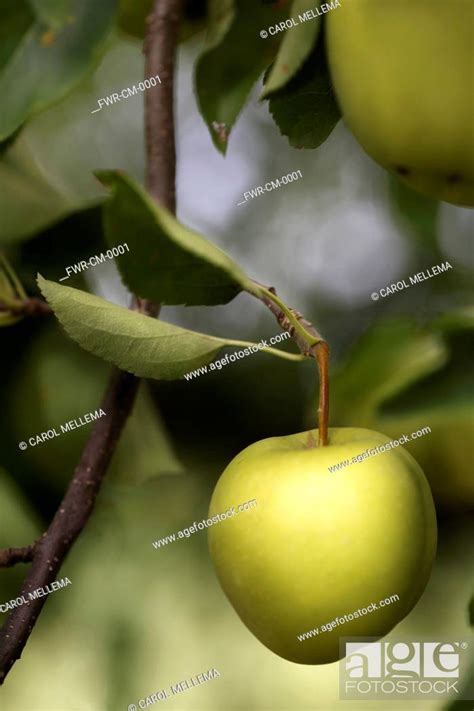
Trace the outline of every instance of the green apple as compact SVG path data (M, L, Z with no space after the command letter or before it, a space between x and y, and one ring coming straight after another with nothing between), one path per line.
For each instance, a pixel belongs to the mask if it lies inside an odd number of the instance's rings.
M388 444L390 438L371 430L352 428L335 428L329 430L329 445L316 447L317 431L267 439L247 447L229 464L217 483L210 505L209 518L255 498L257 505L209 528L210 552L222 587L241 619L263 644L285 659L304 664L326 664L340 659L339 636L361 636L382 637L409 613L420 597L429 579L436 548L436 516L430 489L422 471L414 459L400 446L363 459L363 452ZM298 635L385 599L396 594L399 600L300 642ZM331 472L328 468L354 457L363 460Z
M327 37L329 62L336 93L347 124L368 154L383 166L399 175L417 190L445 201L467 206L474 206L474 115L472 50L474 43L474 16L472 0L352 0L327 15Z
M393 417L378 417L385 432L397 437L401 431L409 433L418 430L421 422L430 422L431 433L425 437L418 438L407 444L407 448L420 464L426 473L438 511L451 512L474 511L474 480L472 463L474 456L473 437L474 433L472 411L472 406L450 413L449 408L450 403L447 398L444 413L428 409L423 417L416 414Z

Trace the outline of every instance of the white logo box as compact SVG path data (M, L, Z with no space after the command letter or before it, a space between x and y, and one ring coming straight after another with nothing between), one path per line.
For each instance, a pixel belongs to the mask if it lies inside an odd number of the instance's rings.
M463 693L463 684L467 679L468 668L472 655L472 646L467 640L425 639L393 639L385 641L374 638L351 638L340 638L341 653L346 656L340 661L340 698L353 700L434 698L441 699L468 699Z

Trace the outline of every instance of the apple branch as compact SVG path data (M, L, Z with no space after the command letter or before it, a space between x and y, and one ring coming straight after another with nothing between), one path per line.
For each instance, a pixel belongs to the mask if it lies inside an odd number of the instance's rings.
M19 595L27 597L29 593L54 581L69 551L86 524L92 512L105 474L135 400L140 380L132 374L114 368L101 405L107 416L96 421L64 497L48 529L37 543L24 549L9 549L0 553L0 561L9 566L19 561L32 563ZM147 188L157 200L171 211L175 212L175 143L173 113L173 73L177 40L177 32L181 14L181 0L156 0L149 19L145 47L146 63L145 76L151 71L167 80L146 93L145 114L147 141ZM13 610L0 630L0 684L2 684L13 665L20 657L47 598L39 597ZM155 315L160 307L134 297L133 308L149 315Z
M314 358L318 366L320 387L319 388L318 424L319 432L319 446L326 446L328 442L329 396L329 346L312 324L297 311L293 309L288 309L293 317L290 321L289 316L268 296L261 292L250 292L263 302L276 318L281 328L287 331L294 340L303 355ZM305 338L295 326L295 322L299 323L309 338ZM270 286L266 291L276 296L276 290Z
M176 154L174 130L174 83L176 50L180 20L182 13L182 0L155 0L153 10L147 19L147 33L144 44L145 62L145 77L159 75L163 82L145 93L145 123L147 155L147 172L146 181L147 189L156 200L174 214L176 210L175 183L176 165Z
M50 306L43 299L36 297L32 297L22 300L17 300L6 303L0 301L0 312L7 312L12 315L33 316L40 316L51 315L53 312Z
M18 563L32 562L36 546L36 543L30 545L23 547L11 548L0 550L0 568L12 567Z

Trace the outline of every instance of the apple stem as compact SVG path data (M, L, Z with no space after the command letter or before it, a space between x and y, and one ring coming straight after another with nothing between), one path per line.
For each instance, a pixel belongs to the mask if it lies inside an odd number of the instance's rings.
M317 362L320 382L318 412L317 416L319 435L317 446L311 434L309 434L308 447L321 446L326 446L328 442L329 396L329 346L312 324L297 311L289 307L277 296L274 288L264 286L255 282L255 289L248 292L260 299L276 317L280 326L289 333L294 340L303 355L314 358Z
M319 431L319 446L323 447L328 444L328 430L329 408L329 344L325 341L320 341L317 345L313 347L314 355L316 359L318 367L320 384L319 393L318 421Z

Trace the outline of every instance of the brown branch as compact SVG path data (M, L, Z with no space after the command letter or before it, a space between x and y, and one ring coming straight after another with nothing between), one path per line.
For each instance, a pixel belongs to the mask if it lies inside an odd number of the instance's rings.
M16 548L11 548L0 550L0 568L12 567L18 563L32 562L36 546L36 543L24 547Z
M295 342L302 354L316 359L318 367L320 384L318 413L319 445L326 446L328 442L329 398L329 346L313 325L296 310L290 310L306 330L318 340L317 345L310 346L295 329L288 318L278 306L263 294L260 299L274 315L282 329L287 331ZM268 291L276 294L274 287L268 287Z
M107 415L96 422L67 491L47 531L36 546L31 567L19 595L28 599L28 594L53 582L68 552L90 516L105 473L126 420L130 412L137 392L139 381L135 376L115 369L101 405ZM19 658L45 602L47 597L39 597L13 610L0 631L0 682L2 683L15 661Z
M47 531L35 547L30 570L24 582L20 595L27 597L29 593L54 581L68 552L90 517L103 479L126 421L133 407L140 380L128 373L114 368L101 407L107 415L96 421L66 493ZM173 72L177 33L180 16L181 0L156 0L148 24L148 31L145 44L146 62L145 78L151 72L158 75L164 83L146 93L145 114L147 138L147 186L157 200L171 211L175 212L175 144L173 114ZM2 684L15 661L19 659L47 597L38 597L13 610L0 631L0 684ZM148 315L155 315L160 307L135 297L132 307ZM147 96L153 92L153 101Z
M147 19L147 34L144 45L146 77L159 76L161 83L147 91L145 95L145 125L147 154L148 158L146 183L148 191L163 205L172 212L176 212L175 179L176 153L174 135L174 112L173 83L175 59L180 19L182 12L182 0L155 0L153 10Z
M36 316L44 316L53 314L53 311L47 302L37 297L32 297L22 300L18 300L7 304L0 302L0 312L8 312L13 315Z

